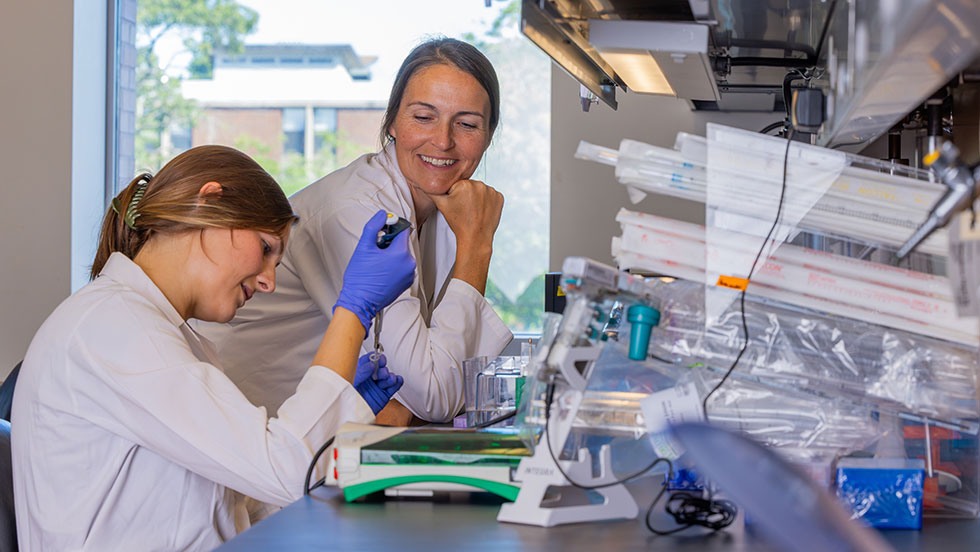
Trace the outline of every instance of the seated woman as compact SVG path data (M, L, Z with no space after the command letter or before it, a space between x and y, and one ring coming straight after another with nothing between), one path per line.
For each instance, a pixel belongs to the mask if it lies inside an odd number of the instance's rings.
M406 57L396 77L382 124L383 151L365 156L311 184L289 199L301 217L277 274L282 292L250 303L228 326L210 325L201 329L215 344L230 377L252 401L276 412L302 376L296 360L310 355L332 316L332 307L342 287L342 267L355 249L361 220L380 208L402 216L415 228L409 247L419 266L414 285L390 305L376 321L362 350L369 351L378 343L405 378L405 384L384 414L386 423L405 424L414 415L426 421L445 422L461 411L464 402L462 362L469 357L499 355L513 336L484 297L494 237L503 207L503 196L490 185L471 179L493 137L500 115L499 87L495 71L487 58L471 44L443 37L420 44ZM280 346L275 351L260 349L261 339L272 339Z
M64 301L41 326L28 349L15 391L12 416L12 439L17 527L22 550L210 550L249 526L245 497L282 506L302 496L304 478L314 452L347 421L370 422L403 381L356 354L373 316L411 284L416 266L408 250L408 232L401 233L386 250L375 243L386 214L380 210L367 222L350 262L331 320L314 354L303 363L303 376L274 419L250 402L223 373L212 346L188 325L188 319L227 322L254 294L274 291L275 273L296 216L275 180L245 154L222 146L200 146L177 156L153 177L144 173L118 195L104 219L91 283Z

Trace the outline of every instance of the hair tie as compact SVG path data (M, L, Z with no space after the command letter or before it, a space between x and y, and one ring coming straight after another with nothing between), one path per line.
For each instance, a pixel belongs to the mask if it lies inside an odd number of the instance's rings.
M150 177L146 175L142 179L137 182L136 187L131 200L124 214L122 212L121 203L118 197L114 198L111 202L111 208L117 215L121 215L126 225L132 230L136 230L136 219L141 216L137 209L137 205L143 197L149 183Z

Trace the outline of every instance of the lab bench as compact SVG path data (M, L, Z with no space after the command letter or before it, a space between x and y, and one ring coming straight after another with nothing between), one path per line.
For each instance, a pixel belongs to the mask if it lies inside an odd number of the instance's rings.
M433 499L394 499L347 503L336 487L321 487L229 541L218 549L223 552L280 550L301 551L328 550L395 550L399 552L429 552L433 550L502 551L570 551L599 546L605 552L626 550L769 551L739 520L728 529L714 533L694 528L669 536L658 536L648 531L642 518L652 496L653 479L645 479L640 487L631 487L641 506L640 519L632 520L565 525L548 528L496 522L500 500L485 493L446 493ZM951 552L975 550L980 542L980 520L925 519L922 531L904 530L883 531L884 538L898 551L934 551ZM660 528L667 528L668 520L656 517ZM662 513L662 505L655 510Z

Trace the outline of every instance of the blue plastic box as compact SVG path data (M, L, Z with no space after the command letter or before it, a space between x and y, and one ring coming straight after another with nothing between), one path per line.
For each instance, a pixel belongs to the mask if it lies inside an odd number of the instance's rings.
M925 474L924 461L920 459L909 459L843 458L837 462L836 481L837 496L852 513L853 518L860 519L877 528L904 529L922 529L923 486Z

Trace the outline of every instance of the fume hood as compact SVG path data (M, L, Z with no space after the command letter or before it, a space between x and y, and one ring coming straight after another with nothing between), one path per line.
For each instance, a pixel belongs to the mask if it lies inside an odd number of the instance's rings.
M794 112L786 106L796 98L796 115L804 118L798 126L809 126L817 144L828 146L867 142L888 131L947 84L972 79L977 73L970 67L980 56L980 5L974 0L693 0L649 1L637 0L523 0L522 32L583 85L583 107L597 99L616 109L618 91L667 95L685 99L696 110Z

